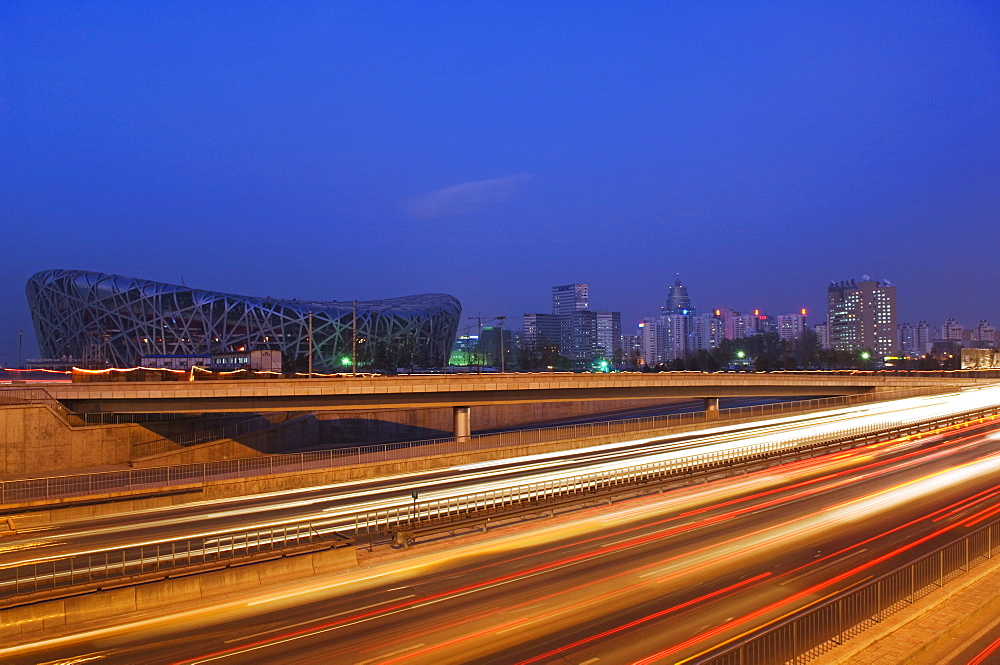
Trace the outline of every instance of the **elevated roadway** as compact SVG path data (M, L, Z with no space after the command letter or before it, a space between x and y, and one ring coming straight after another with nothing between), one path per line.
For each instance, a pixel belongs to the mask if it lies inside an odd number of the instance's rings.
M254 412L324 410L337 411L450 407L465 408L477 405L505 405L543 402L677 398L766 397L852 395L876 390L927 387L966 386L994 382L998 379L896 375L891 373L760 373L756 374L679 372L675 373L538 374L424 375L295 379L173 382L52 384L45 390L76 413L109 412L154 413Z

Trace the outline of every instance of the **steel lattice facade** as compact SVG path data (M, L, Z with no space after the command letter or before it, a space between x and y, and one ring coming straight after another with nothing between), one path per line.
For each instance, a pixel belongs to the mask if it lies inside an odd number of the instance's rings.
M282 350L287 371L307 366L311 346L314 368L341 371L350 363L355 306L349 301L316 302L240 296L101 273L58 269L39 272L28 280L26 291L41 352L47 358L63 357L108 361L112 366L135 367L144 355L178 355L259 349ZM399 366L437 367L445 365L458 329L462 305L448 294L423 294L356 303L357 361L360 368L387 368ZM313 329L312 344L309 338L310 311Z

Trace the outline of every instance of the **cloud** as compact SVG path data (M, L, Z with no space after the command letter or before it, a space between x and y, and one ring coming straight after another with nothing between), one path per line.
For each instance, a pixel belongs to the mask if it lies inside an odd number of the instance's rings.
M463 183L435 191L412 199L407 206L408 211L418 219L428 220L472 213L506 201L513 197L520 183L530 178L530 174L517 174L504 177Z

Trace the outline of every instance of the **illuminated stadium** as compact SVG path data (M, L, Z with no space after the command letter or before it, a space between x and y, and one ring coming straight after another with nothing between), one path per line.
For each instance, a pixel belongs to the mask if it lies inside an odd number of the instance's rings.
M241 296L94 272L56 269L39 272L27 281L26 292L41 352L47 358L67 357L105 361L116 367L134 367L147 355L187 355L263 349L281 350L287 371L306 368L311 346L314 368L339 371L352 364L352 349L356 347L358 368L437 367L445 365L458 328L462 306L455 297L445 294L425 294L370 301L307 301Z

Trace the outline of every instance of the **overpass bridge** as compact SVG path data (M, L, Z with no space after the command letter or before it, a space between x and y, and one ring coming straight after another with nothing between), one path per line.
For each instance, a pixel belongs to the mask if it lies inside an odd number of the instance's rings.
M858 373L830 372L738 374L726 373L666 372L658 373L569 374L565 373L382 376L216 381L52 384L45 387L49 395L77 413L119 412L124 413L184 413L385 410L453 407L456 437L469 435L471 407L478 405L513 405L530 403L633 399L704 398L709 417L718 411L719 397L843 396L882 390L933 387L947 388L997 383L994 375L903 375L892 373Z

